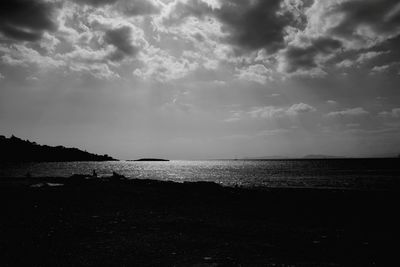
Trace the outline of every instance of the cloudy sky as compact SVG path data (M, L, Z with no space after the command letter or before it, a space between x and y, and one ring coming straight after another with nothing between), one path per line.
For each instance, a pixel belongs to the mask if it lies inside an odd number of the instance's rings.
M0 134L17 136L44 144L72 146L125 159L148 156L178 159L225 158L253 156L300 156L311 154L366 156L400 152L400 4L398 0L199 0L64 0L1 0L0 5Z

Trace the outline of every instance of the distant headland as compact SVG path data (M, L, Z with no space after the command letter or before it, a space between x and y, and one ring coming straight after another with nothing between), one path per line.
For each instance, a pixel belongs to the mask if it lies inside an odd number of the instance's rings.
M83 161L115 161L117 160L106 154L100 155L95 154L75 148L69 148L62 146L54 146L40 145L35 142L32 142L28 140L23 140L12 135L10 138L0 135L0 162L60 162Z
M307 159L343 159L347 157L342 156L323 155L319 154L309 154L311 155L307 155L302 158Z

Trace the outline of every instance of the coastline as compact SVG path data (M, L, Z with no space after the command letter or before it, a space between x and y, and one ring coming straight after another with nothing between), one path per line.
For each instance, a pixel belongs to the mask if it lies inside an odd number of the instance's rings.
M117 180L101 181L93 179L73 183L66 178L0 178L0 202L3 218L0 223L1 243L1 254L0 264L4 266L123 266L275 266L368 266L389 264L394 257L397 240L394 234L398 231L397 204L400 199L398 192L391 192L292 188L240 188L224 187L210 182L179 183L150 180ZM40 183L44 186L31 187Z

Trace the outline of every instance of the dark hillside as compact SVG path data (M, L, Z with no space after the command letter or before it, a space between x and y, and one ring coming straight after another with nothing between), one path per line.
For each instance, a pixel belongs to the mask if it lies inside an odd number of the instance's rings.
M45 145L40 145L34 142L30 142L29 140L23 140L14 136L7 138L3 136L0 136L0 162L17 162L22 161L37 162L50 161L54 162L63 161L105 161L116 160L106 154L104 155L100 155L94 154L74 148L68 148L61 146L54 147Z

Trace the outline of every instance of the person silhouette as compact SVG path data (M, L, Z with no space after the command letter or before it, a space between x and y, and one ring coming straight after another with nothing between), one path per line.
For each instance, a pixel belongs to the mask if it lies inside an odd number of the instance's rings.
M97 177L97 174L95 170L93 170L92 177Z

